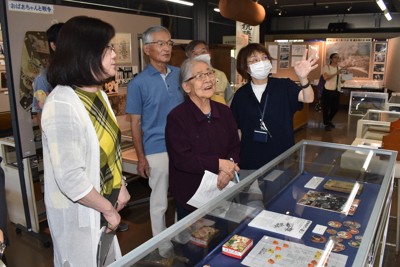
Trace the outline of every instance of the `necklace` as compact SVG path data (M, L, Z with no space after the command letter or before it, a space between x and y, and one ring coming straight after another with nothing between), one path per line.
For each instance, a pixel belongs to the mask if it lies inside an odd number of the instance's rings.
M208 123L212 122L211 121L211 111L207 114L206 115Z

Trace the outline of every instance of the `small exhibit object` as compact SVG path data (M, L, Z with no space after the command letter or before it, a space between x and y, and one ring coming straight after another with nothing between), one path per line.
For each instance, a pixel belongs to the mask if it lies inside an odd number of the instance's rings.
M222 254L239 259L243 259L241 258L250 250L253 245L253 240L244 236L234 235L223 245L222 250Z
M316 208L342 213L344 210L345 205L347 201L347 198L342 196L310 190L297 202L297 204L311 207ZM360 203L360 199L353 199L352 203L348 212L348 215L354 215L354 214Z
M355 183L353 182L348 182L336 180L329 179L324 185L324 189L340 192L347 193L351 193ZM360 195L362 191L363 187L363 186L361 183L360 186L357 192L357 195Z
M209 226L204 226L198 229L191 233L190 242L196 245L203 247L207 247L211 240L218 234L219 230L213 227Z

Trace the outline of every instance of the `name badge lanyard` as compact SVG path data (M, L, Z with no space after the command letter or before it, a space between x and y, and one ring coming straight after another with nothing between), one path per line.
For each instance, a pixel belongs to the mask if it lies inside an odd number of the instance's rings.
M260 129L261 129L268 133L269 137L273 137L272 136L270 132L266 126L263 120L265 115L266 108L268 99L268 94L267 92L265 101L262 113L260 109L259 108L260 116Z

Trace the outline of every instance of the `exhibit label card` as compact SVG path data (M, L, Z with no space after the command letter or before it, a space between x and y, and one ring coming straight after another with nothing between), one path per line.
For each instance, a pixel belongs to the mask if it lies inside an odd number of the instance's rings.
M299 218L287 215L277 213L264 210L257 215L249 224L249 226L265 230L299 239L301 239L304 234L307 230L310 225L311 225L312 221Z
M345 267L348 257L337 253L330 253L329 257L326 264L319 264L319 261L322 260L323 250L285 240L264 236L248 254L241 263L246 266L255 267L280 266L316 266L339 267Z
M303 187L311 189L316 189L324 179L325 178L314 176L307 182L307 184Z

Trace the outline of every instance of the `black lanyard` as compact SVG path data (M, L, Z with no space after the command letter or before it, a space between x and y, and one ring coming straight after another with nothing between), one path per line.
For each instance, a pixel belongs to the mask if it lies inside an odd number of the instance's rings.
M264 118L267 104L268 98L268 92L267 92L264 105L264 107L262 113L260 109L259 108L260 116L260 128L268 133L269 136L272 137L271 133L269 131L264 122Z
M259 111L260 115L260 120L262 120L263 122L264 118L266 109L268 98L268 92L267 92L264 105L262 113L259 107Z

